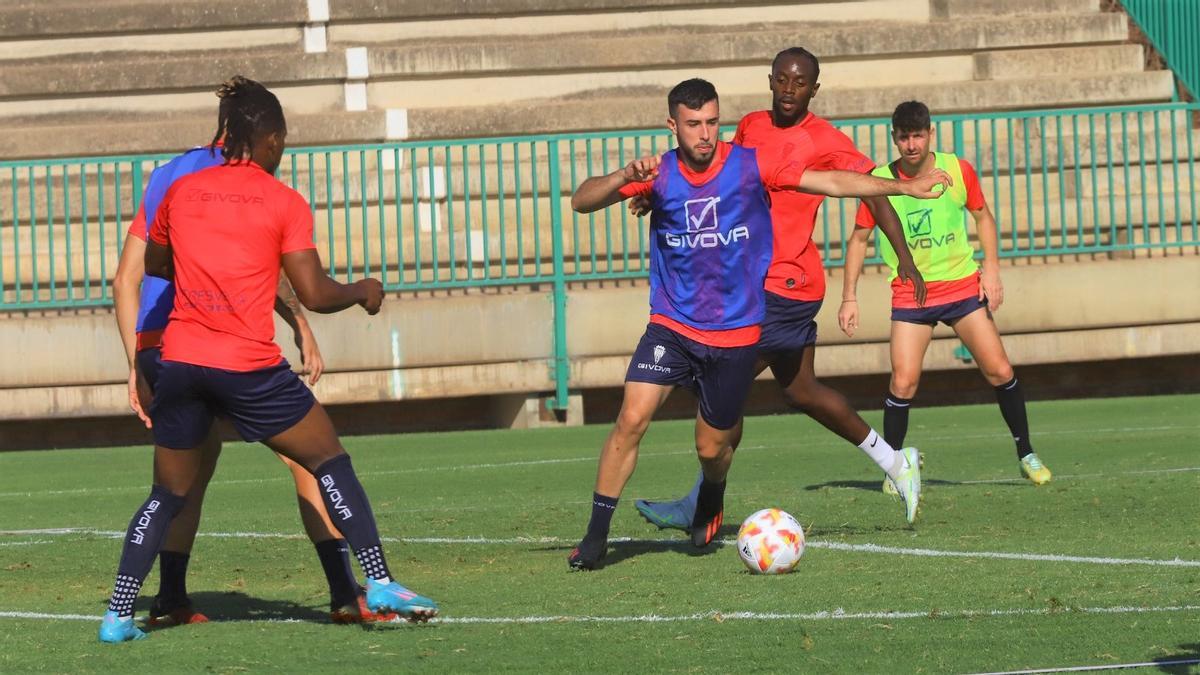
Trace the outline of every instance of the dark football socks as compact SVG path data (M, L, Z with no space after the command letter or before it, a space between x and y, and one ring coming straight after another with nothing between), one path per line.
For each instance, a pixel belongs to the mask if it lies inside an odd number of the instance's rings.
M898 397L889 393L885 399L884 414L884 440L896 450L901 450L907 433L909 418L909 411L913 400Z
M161 608L170 610L187 604L186 577L190 554L174 551L162 550L159 554L160 587L157 596L158 603Z
M1003 417L1015 442L1018 458L1022 458L1034 452L1029 437L1029 433L1025 399L1023 392L1015 375L1010 381L1001 385L994 387L998 403Z
M605 542L608 536L612 517L620 498L604 496L593 492L592 511L587 530L585 540L591 542Z
M391 578L382 549L376 523L366 495L353 469L349 454L343 453L320 465L314 473L329 517L348 542L366 576L382 583L388 583Z
M707 546L716 536L722 524L723 510L723 497L726 485L726 481L712 482L706 478L701 484L695 513L693 517L691 532L693 545L700 547Z
M177 496L160 486L154 485L146 501L138 508L128 526L112 594L108 608L122 617L132 616L134 604L145 578L150 571L171 523L184 504L184 498Z
M343 539L338 538L319 542L314 545L328 583L332 607L336 608L355 603L359 592L359 586L352 570L349 557L350 551L348 543Z

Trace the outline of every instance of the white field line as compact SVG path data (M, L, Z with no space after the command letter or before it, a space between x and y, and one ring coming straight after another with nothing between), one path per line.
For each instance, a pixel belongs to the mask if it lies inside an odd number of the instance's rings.
M836 542L807 541L809 548L849 552L930 557L966 558L1074 563L1117 566L1200 567L1200 561L1180 559L1147 559L981 551L950 551L933 549L884 546L873 544L851 544ZM569 545L575 541L550 536L508 538L462 537L383 537L382 542L420 545ZM29 530L0 530L0 536L59 535L78 535L108 538L121 538L125 532L85 528L54 528ZM199 532L200 537L239 539L306 539L305 535L293 533L245 532ZM621 537L609 539L609 543L666 546L690 546L690 542L680 539L638 539ZM720 539L713 543L723 546L734 546L736 539Z
M0 547L19 546L23 546L43 544L54 543L49 540L29 540L31 541L7 542L0 542Z
M598 461L595 455L581 457L470 464L359 472L358 476L375 476L494 469L541 465L565 464ZM113 492L134 492L146 490L145 484L136 486L95 487L60 490L10 492L0 493L1 498L87 494ZM1165 425L1167 426L1119 427L1099 429L1034 431L1031 436L1070 434L1091 434L1200 429L1200 425ZM250 479L213 480L210 485L264 484L291 480L290 474L282 473L278 476ZM1008 434L997 432L981 434L964 434L922 437L923 441L946 441L997 438L1007 438ZM798 444L803 448L824 447L841 447L847 444L823 435L820 442ZM692 450L683 451L641 452L638 458L651 458L694 454ZM769 445L741 446L741 451L754 450L781 449L794 446L789 445ZM1017 479L991 479L980 481L958 481L962 483L1017 482ZM1193 471L1197 469L1175 469L1171 471ZM1065 475L1058 475L1059 480L1073 477Z
M1195 663L1200 663L1200 658L1182 658L1169 661L1148 661L1140 663L1114 663L1103 665L1069 665L1059 668L1039 668L1035 670L1006 670L993 673L978 673L975 675L1032 675L1038 673L1086 673L1086 671L1109 670L1125 670L1131 668L1163 668L1167 665L1189 665Z
M1019 616L1091 615L1147 614L1200 611L1200 605L1139 607L1128 606L1106 607L1074 607L1027 609L988 609L946 610L938 609L898 612L847 612L842 609L804 613L735 612L712 611L681 615L659 615L655 614L618 616L560 615L501 617L440 617L430 622L438 624L535 624L558 623L669 623L711 621L787 621L953 619L998 618ZM74 620L97 621L101 616L10 611L0 611L0 618L52 620ZM295 619L236 620L251 623L293 623Z

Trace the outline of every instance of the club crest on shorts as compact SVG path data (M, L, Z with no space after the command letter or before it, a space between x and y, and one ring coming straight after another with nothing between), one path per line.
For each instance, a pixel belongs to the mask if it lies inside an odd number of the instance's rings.
M665 354L666 349L661 345L655 345L653 352L654 363L657 365Z

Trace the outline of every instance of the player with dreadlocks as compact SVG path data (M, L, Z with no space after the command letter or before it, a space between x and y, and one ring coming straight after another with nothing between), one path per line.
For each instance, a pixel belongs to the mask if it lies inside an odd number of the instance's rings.
M211 146L192 150L155 171L148 186L141 226L132 228L117 281L118 324L135 366L130 381L130 404L155 435L154 486L128 527L113 594L98 637L108 643L145 637L132 621L133 603L164 541L175 555L163 555L164 585L169 572L178 586L160 594L156 607L170 601L188 607L182 580L205 489L221 447L212 432L214 415L228 417L245 440L264 442L292 465L305 524L326 569L335 603L334 617L360 621L396 613L415 621L437 615L436 604L391 580L369 504L326 413L283 358L273 339L272 306L286 316L300 317L299 302L315 312L335 312L357 304L374 315L382 302L382 285L372 278L344 286L326 276L314 247L311 211L302 197L273 178L283 153L286 125L278 99L259 83L237 76L221 87L218 129ZM309 330L298 329L304 358L314 382L322 367ZM346 563L347 541L368 576L365 601ZM140 312L131 298L144 269ZM141 405L152 386L155 398L147 417ZM140 247L145 254L142 270L133 259ZM280 266L297 289L294 295L280 274Z

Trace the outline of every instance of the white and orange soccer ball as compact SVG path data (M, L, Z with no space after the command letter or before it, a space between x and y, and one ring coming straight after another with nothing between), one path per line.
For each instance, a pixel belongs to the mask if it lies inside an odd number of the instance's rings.
M746 519L739 529L737 541L738 554L745 565L753 574L783 574L791 572L799 562L805 547L804 528L793 516L775 507L758 511Z

